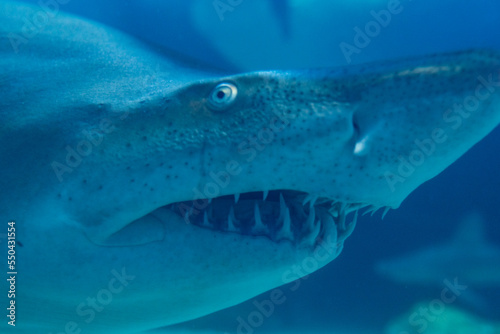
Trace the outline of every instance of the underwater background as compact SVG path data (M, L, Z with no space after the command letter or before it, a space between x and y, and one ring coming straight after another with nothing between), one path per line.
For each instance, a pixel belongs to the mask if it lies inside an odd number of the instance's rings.
M478 226L482 224L486 240L477 239L476 246L500 249L500 154L500 130L498 128L440 175L421 186L406 199L399 209L389 211L383 220L381 212L360 218L352 236L347 240L342 254L332 263L305 279L280 287L286 297L284 303L263 310L258 305L269 299L269 292L235 307L154 333L184 332L207 333L381 333L386 334L441 333L500 334L500 280L486 287L461 277L440 277L436 270L436 284L420 284L403 280L398 282L376 269L382 260L405 256L410 252L439 245L448 245L462 222L472 216ZM338 66L472 48L492 48L500 50L500 1L496 0L336 0L130 0L70 0L60 9L112 26L153 44L173 50L184 56L233 72L272 69L287 69ZM452 254L436 251L434 259L456 263L460 270L476 270L477 259L466 258L459 242ZM441 300L445 278L468 286L453 302L445 303ZM432 275L426 258L407 262ZM490 270L500 272L500 253L491 252L486 258L497 266ZM477 278L491 273L478 271L473 273Z

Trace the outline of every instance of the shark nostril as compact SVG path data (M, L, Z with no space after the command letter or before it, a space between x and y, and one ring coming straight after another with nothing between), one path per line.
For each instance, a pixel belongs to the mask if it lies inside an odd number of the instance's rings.
M354 132L355 137L359 138L361 132L360 129L359 125L357 121L357 119L355 115L353 115L352 122L352 124Z

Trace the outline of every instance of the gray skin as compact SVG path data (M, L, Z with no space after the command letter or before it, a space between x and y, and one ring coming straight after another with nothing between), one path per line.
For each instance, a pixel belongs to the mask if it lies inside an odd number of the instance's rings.
M59 14L33 33L22 18L34 19L38 9L0 1L0 190L0 222L16 221L16 333L50 332L135 333L192 319L236 304L320 268L337 257L355 222L345 215L360 208L396 208L411 191L447 167L500 123L500 54L480 50L347 68L285 72L269 71L226 76L179 63L119 33L96 24ZM267 190L284 190L286 207L292 210L291 226L285 228L286 217L276 198L258 202L262 216L269 216L263 228L257 230L254 219L231 230L228 218L232 205L240 222L255 207L256 199L243 197L237 206L230 197L215 198L210 207L206 198ZM456 104L476 102L473 112L449 109ZM186 218L183 203L201 199ZM200 218L212 207L209 225L200 228ZM419 161L416 140L429 144ZM231 87L234 100L221 93L220 83ZM311 224L308 220L314 208L316 214ZM2 320L0 329L12 329ZM3 280L2 292L9 289Z

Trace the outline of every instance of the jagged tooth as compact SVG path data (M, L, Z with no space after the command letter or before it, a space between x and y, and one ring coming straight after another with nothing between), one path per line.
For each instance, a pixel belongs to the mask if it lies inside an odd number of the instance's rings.
M266 232L267 230L266 226L263 224L260 213L260 210L258 206L257 202L255 202L254 210L254 214L255 224L253 227L252 232L256 234Z
M382 213L382 218L383 220L390 209L390 207L386 207L384 210L383 215Z
M240 193L236 193L235 195L234 193L235 203L235 204L238 203L240 197Z
M208 204L211 204L213 199L214 198L208 198Z
M303 242L308 244L310 245L314 245L316 242L316 240L319 235L321 231L321 224L319 220L312 225L311 226L312 228L310 233L303 239Z
M316 217L314 204L313 206L311 203L310 208L309 215L307 219L307 224L305 224L309 227L313 227Z
M303 207L304 206L310 201L311 194L307 194L304 198L303 202L302 203Z
M281 192L279 196L280 206L280 211L279 215L278 220L277 222L279 223L283 221L285 217L285 209L288 209L284 200L282 193Z
M292 232L291 229L291 221L290 212L288 207L286 207L284 215L284 221L282 226L280 230L277 235L277 240L287 239L291 241L295 240Z
M376 207L370 206L365 210L367 211L364 211L362 215L364 216L368 214L373 214L373 211L376 209L374 208Z
M348 204L346 208L346 213L350 213L362 208L366 206L365 204L357 203L350 203L352 204Z
M340 215L338 215L338 210L335 208L331 208L329 211L332 216L336 218Z
M234 224L235 219L236 220L234 212L234 208L232 207L231 206L230 211L228 217L228 231L232 232L236 232L238 231Z
M331 200L327 198L318 197L316 201L315 200L315 205L316 205L325 204L323 203L331 202Z
M191 223L189 217L190 216L189 211L186 211L184 217L184 221L188 224L190 224Z
M269 192L268 190L264 190L263 193L263 201L265 201L268 196Z
M339 215L337 225L340 229L342 231L346 230L346 216L345 212L341 211L339 211Z
M316 203L319 197L320 196L314 195L313 195L310 202L312 206L313 204L313 207Z
M202 226L207 227L211 226L210 225L208 218L208 216L207 211L204 211L203 224Z
M309 202L311 202L313 206L314 205L319 197L317 195L309 194L307 194L302 203L303 207L304 206Z
M345 240L351 235L357 223L358 215L358 210L356 210L352 221L346 228L345 225L345 218L344 221L344 226L343 230L339 234L339 241L343 242Z
M375 207L371 213L371 217L372 216L381 208L379 207L376 208Z

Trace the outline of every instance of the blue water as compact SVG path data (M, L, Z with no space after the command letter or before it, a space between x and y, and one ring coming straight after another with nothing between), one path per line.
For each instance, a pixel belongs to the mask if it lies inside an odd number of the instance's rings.
M217 67L241 71L347 65L349 59L353 63L477 47L500 48L500 2L492 0L441 0L401 1L401 10L357 53L346 59L339 46L342 42L354 44L356 26L363 30L374 18L370 11L379 12L387 8L390 1L366 0L351 1L305 0L276 1L274 5L269 4L273 1L255 0L232 1L239 4L220 16L210 0L172 0L122 1L72 0L61 9L113 26L155 44L164 46ZM497 129L439 176L423 185L410 195L399 209L390 211L383 221L379 212L372 217L362 217L339 258L325 268L313 274L294 292L284 285L286 302L278 306L254 333L301 328L304 333L316 330L343 329L347 332L364 331L381 334L388 322L410 309L415 303L439 297L440 288L396 284L376 274L373 268L378 260L405 253L423 246L443 242L450 237L463 216L476 211L485 219L488 240L500 246L500 217L498 209L500 182L500 159L499 155L500 129ZM267 298L265 294L238 306L176 327L234 333L238 324L236 319L255 310L254 302ZM490 321L500 322L500 281L497 288L478 290L489 306L487 310L479 310L459 301L456 306Z

